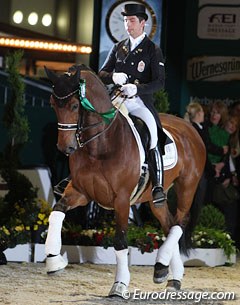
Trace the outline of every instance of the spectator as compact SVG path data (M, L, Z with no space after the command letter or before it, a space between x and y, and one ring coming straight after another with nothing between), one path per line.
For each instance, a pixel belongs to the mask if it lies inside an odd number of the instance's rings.
M234 165L236 169L236 158L239 157L240 153L240 143L239 134L240 126L240 122L238 117L234 115L230 115L225 125L225 130L229 133L230 137L229 141L230 149L230 154L234 164Z
M234 102L234 103L230 105L229 110L229 114L234 116L238 117L239 121L240 119L240 101L238 101Z
M229 136L228 132L224 130L224 127L228 117L228 110L226 105L221 101L217 101L213 103L213 104L210 111L210 116L208 124L208 128L210 139L210 141L216 145L223 147L224 147L228 146ZM218 155L212 152L208 152L208 156L212 164L218 165L219 162L223 161L224 157L224 154L220 155ZM219 166L216 167L219 168Z
M212 153L208 153L208 157L210 161L215 167L216 173L215 178L211 180L208 186L209 190L208 193L212 195L211 202L224 214L226 223L226 228L228 232L229 232L233 239L235 239L236 224L237 206L236 202L234 198L236 193L234 188L232 188L232 176L231 169L232 165L230 155L230 151L225 155L217 155ZM208 130L209 130L210 140L216 145L224 146L229 145L230 138L230 134L226 128L228 120L228 111L227 107L224 103L220 101L216 101L212 106L210 113L209 125Z
M204 112L202 106L197 102L191 102L186 109L187 111L184 116L184 119L191 123L197 131L201 137L205 145L207 153L215 154L221 156L227 153L229 147L225 146L221 147L214 144L210 141L209 133L204 120ZM215 168L209 160L208 155L207 156L204 172L199 183L198 189L196 194L197 198L196 202L200 202L203 204L207 203L206 192L208 181L208 179L212 178L216 175Z
M185 114L184 119L190 122L200 135L206 147L206 151L211 154L222 157L223 156L228 152L228 145L219 146L215 144L211 141L208 129L209 125L210 124L206 124L204 113L202 106L197 102L191 102L187 107L187 111ZM206 167L205 171L207 171L208 175L209 176L213 176L211 175L215 174L214 167L211 163L207 157Z
M236 197L231 204L231 212L233 215L230 221L232 222L231 226L233 227L233 239L236 241L237 247L240 247L239 225L240 211L240 189L239 178L238 174L240 169L237 169L237 163L236 161L240 154L239 135L240 122L238 117L235 115L230 115L225 125L225 129L230 135L229 146L230 144L230 166L231 178L228 185L232 185L232 192L236 194Z

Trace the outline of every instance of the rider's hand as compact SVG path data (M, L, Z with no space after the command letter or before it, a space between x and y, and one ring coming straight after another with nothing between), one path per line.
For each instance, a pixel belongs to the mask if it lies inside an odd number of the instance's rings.
M124 95L128 97L131 97L136 95L137 93L137 86L134 84L126 84L122 86L121 89L121 90L123 94Z
M126 83L128 79L128 78L127 74L123 73L115 73L117 72L113 73L112 79L114 83L115 84L122 85Z

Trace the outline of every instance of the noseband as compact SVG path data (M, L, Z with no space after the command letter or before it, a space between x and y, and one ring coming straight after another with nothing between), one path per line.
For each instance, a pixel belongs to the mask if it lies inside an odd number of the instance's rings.
M60 97L53 92L53 96L58 100L58 103L63 105L71 96L78 93L78 97L81 105L83 109L89 112L95 113L99 115L102 119L102 121L97 123L86 126L83 126L83 122L84 120L83 115L83 111L80 111L79 119L77 124L67 123L58 123L58 130L65 131L71 131L76 130L76 134L75 134L78 145L81 148L101 135L107 131L112 125L115 120L117 114L120 110L113 107L108 111L103 113L97 112L93 106L88 100L85 95L86 95L86 84L84 79L80 79L79 89L73 91L65 96ZM97 133L93 136L87 140L81 141L82 136L85 131L99 126L105 124L109 125L105 129Z

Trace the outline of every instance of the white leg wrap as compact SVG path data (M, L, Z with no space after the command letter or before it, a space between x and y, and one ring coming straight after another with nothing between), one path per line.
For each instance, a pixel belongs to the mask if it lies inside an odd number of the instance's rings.
M166 266L169 266L171 258L172 258L173 252L175 249L178 242L181 237L183 232L181 227L177 225L176 225L171 228L167 237L167 238L163 244L159 249L157 255L156 262L160 262L162 264Z
M65 213L58 211L52 211L49 218L49 224L47 238L45 244L45 253L46 255L53 254L51 255L56 255L60 254L61 246L61 235L62 223L65 217Z
M184 273L184 267L180 254L179 248L179 244L178 243L173 252L172 258L170 262L170 267L172 275L172 279L175 280L181 281L183 277Z
M121 282L128 286L130 281L130 274L128 266L128 249L124 249L117 251L115 250L117 265L116 271L115 282Z

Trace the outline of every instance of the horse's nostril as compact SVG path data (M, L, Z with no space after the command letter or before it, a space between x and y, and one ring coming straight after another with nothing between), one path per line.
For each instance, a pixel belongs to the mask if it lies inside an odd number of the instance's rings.
M73 153L76 149L75 148L70 146L70 147L67 148L65 152L65 153L69 155L69 154Z
M59 150L63 153L68 156L69 155L73 153L77 148L72 146L66 147L61 147L61 146L57 144L57 146L58 150Z

